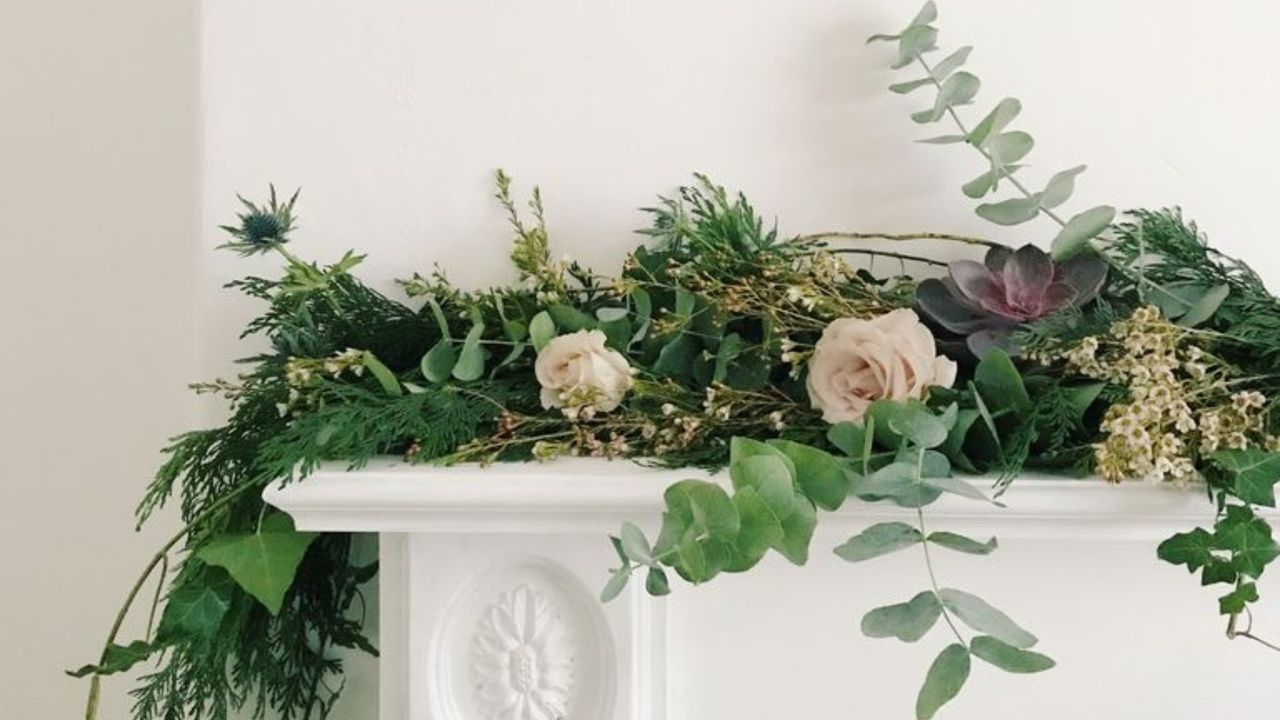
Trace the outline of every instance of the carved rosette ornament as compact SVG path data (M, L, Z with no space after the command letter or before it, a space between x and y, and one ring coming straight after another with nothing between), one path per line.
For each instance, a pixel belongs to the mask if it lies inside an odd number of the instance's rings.
M573 689L575 656L567 627L559 611L546 596L526 584L501 594L482 615L474 642L472 669L478 707L486 720L562 720L568 717Z

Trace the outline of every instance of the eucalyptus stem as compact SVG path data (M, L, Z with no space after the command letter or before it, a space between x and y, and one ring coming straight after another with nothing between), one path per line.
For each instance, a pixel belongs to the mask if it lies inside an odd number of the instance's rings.
M845 254L866 255L873 259L879 257L891 258L902 261L912 261L940 267L947 267L947 263L935 259L922 256L907 254L858 248L837 248L829 251L834 254Z
M998 167L987 150L967 140L970 134L966 126L952 107L948 105L946 111L966 139L966 144L977 149L993 168ZM1032 199L1036 196L1007 169L1001 166L999 170L1001 176L1008 181L1028 199ZM924 58L922 54L916 53L916 59L926 72L927 76L940 93L943 85L934 77L932 69ZM1050 209L1041 206L1040 211L1053 220L1060 226L1065 227L1067 223Z
M183 527L165 543L160 548L145 567L143 571L128 593L123 604L117 613L106 639L99 662L100 666L107 661L110 648L114 645L128 613L153 571L163 563L167 566L169 552L196 527L210 519L249 489L260 487L257 482L247 482L217 500ZM91 678L85 713L85 720L95 720L99 708L101 689L101 675L95 673Z
M918 529L921 535L921 544L927 572L931 588L940 605L943 618L961 645L968 647L968 643L958 628L945 605L941 602L940 589L933 564L929 547L928 536L923 509L917 506L916 511ZM923 484L922 474L925 449L921 448L918 453L914 480L918 484Z

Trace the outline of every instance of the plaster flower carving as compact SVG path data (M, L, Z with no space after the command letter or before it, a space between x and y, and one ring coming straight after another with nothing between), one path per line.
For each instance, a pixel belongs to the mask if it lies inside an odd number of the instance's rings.
M582 330L554 338L539 352L535 365L535 373L541 388L541 401L544 408L561 407L569 410L588 409L592 412L609 412L616 409L632 386L631 367L623 355L605 346L606 336L599 330Z
M859 420L873 401L881 399L903 400L911 398L922 399L930 386L951 386L955 379L957 367L953 361L938 355L934 337L912 309L898 309L869 320L842 318L830 323L817 343L808 365L807 387L812 406L822 412L823 419L831 423Z
M476 682L477 699L485 718L492 720L561 720L568 716L574 678L573 670L574 656L567 638L563 621L546 598L525 584L513 590L502 594L483 616L475 642L473 672Z

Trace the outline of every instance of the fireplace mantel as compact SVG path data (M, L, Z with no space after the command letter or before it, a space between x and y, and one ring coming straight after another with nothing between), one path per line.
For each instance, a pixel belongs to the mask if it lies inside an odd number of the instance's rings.
M701 589L678 585L668 599L649 598L637 582L606 606L596 596L617 560L605 536L629 520L652 532L659 525L663 490L673 481L689 478L729 480L700 471L657 469L622 461L567 459L545 463L416 467L388 458L350 472L343 466L324 467L303 481L267 490L266 501L292 515L299 530L380 533L380 720L540 720L561 715L566 720L752 720L848 718L850 692L857 691L864 717L906 717L932 652L860 637L857 621L869 608L909 598L923 582L917 557L904 553L851 567L834 557L831 547L876 521L914 518L903 508L853 501L821 518L809 565L801 571L774 557L748 575L721 577ZM1212 508L1201 491L1143 484L1022 477L1002 498L1007 508L947 495L927 511L931 527L1001 540L1001 551L985 558L944 554L940 570L953 585L970 586L1038 632L1060 668L1028 680L981 672L986 689L967 690L947 713L948 720L1042 717L1188 718L1204 679L1193 670L1212 659L1228 674L1213 686L1224 693L1248 686L1257 707L1259 687L1278 687L1252 650L1224 641L1213 617L1213 594L1198 597L1184 572L1155 561L1157 539L1212 520ZM1143 691L1148 693L1142 712L1109 714L1106 710ZM775 689L754 697L743 675L768 672ZM1161 618L1185 620L1176 630L1149 622L1153 603L1162 603ZM1183 653L1197 653L1197 664L1168 662ZM1167 675L1156 681L1144 666L1153 662ZM1100 651L1102 641L1118 637L1126 642ZM793 693L785 704L774 695Z

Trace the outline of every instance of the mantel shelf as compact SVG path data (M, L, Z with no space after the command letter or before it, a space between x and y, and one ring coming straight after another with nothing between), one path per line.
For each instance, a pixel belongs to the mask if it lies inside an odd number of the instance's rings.
M412 465L393 459L378 460L354 472L338 465L322 468L303 481L267 490L265 500L291 514L300 529L327 531L393 532L551 532L561 530L615 529L625 519L647 526L656 522L662 507L662 491L672 482L686 478L711 479L728 484L727 474L645 467L629 461L570 458L548 462L440 467ZM1128 539L1155 538L1212 521L1212 508L1202 490L1134 482L1114 485L1095 479L1067 479L1031 475L1020 477L1002 498L1003 507L948 495L927 509L930 516L948 521L949 527L998 532L1005 537ZM824 532L846 533L878 520L911 517L914 512L888 504L851 501L835 513L825 513L820 526Z

